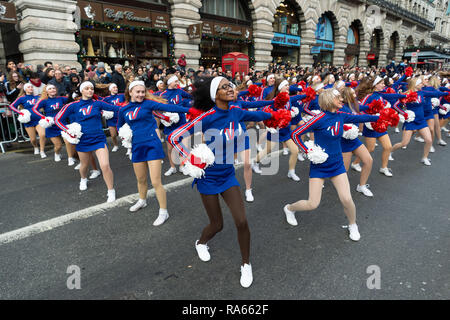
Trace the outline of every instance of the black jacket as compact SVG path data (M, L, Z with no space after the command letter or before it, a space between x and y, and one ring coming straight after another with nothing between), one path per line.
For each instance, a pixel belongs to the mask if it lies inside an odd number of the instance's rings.
M112 75L112 78L111 83L115 83L117 85L118 89L118 93L124 93L126 88L126 83L124 77L119 73L115 71L114 71Z

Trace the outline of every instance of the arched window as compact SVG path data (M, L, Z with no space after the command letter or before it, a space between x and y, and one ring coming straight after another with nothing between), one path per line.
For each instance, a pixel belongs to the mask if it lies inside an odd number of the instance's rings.
M212 15L220 16L229 18L234 19L246 21L247 20L247 16L243 6L240 0L202 0L203 6L200 8L200 12Z
M316 39L330 41L334 41L334 35L333 28L332 24L330 20L327 16L323 15L324 16L320 17L317 25L316 34L315 32Z
M357 27L356 27L353 23L348 30L347 37L347 44L359 44L359 31Z
M294 6L288 1L283 1L277 9L277 11L274 16L274 21L273 26L274 32L295 35L300 35L299 18Z

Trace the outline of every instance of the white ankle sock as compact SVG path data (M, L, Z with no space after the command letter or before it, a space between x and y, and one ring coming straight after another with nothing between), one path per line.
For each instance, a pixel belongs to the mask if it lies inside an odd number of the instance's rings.
M168 210L166 209L164 209L160 208L159 210L159 214L168 214Z

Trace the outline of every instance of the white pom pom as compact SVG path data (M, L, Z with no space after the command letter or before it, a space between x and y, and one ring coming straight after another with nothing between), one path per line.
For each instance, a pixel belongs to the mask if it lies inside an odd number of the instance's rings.
M299 109L296 107L291 107L291 116L292 118L296 117L299 113Z
M183 169L183 173L192 177L195 178L199 179L202 178L205 173L204 170L198 167L193 165L188 161L187 161L184 166Z
M174 124L179 122L180 118L178 113L177 113L166 112L162 114L166 116L171 120L168 121L161 119L161 123L165 126L168 127Z
M439 113L442 115L446 115L450 110L450 104L445 104L439 109Z
M351 127L352 128L348 130L344 130L343 137L343 138L351 140L358 138L359 134L359 129L356 125L352 124ZM347 126L346 124L345 126Z
M197 145L192 149L191 154L198 158L203 162L201 163L206 163L206 167L207 167L213 164L215 160L215 156L211 149L205 144L200 144L198 145Z
M400 123L404 123L405 121L405 119L403 115L401 114L399 114L399 121Z
M387 104L383 107L386 108L384 109L391 108L391 105L388 101Z
M122 144L124 148L131 149L132 147L132 139L133 133L129 125L128 124L124 124L120 129L119 127L119 133L118 131L119 136L122 140Z
M325 151L324 149L317 145L312 141L308 141L304 143L308 149L307 156L310 161L315 164L319 164L323 163L328 159L328 155Z
M18 121L22 123L29 123L31 119L31 114L29 110L24 109L20 112L23 113L18 116Z
M266 127L268 132L272 134L276 134L278 131L278 130L274 128Z
M74 122L74 123L68 125L67 128L68 128L67 132L63 131L61 133L63 138L67 140L69 143L74 144L78 144L80 141L80 139L83 134L81 131L81 125L78 123Z
M440 100L437 98L432 98L431 101L433 107L437 107L440 106Z
M314 116L312 116L308 114L304 116L303 119L306 122L310 121ZM314 113L316 115L321 113L321 111L319 110L311 110L311 113Z
M102 110L102 114L105 119L108 120L112 119L114 116L114 112L112 111L108 111L104 110L103 112Z
M368 128L368 129L373 130L373 128L371 124L371 122L367 122L363 124Z
M408 110L406 110L406 112L408 115L408 120L407 118L406 122L413 122L415 119L415 115L414 111Z
M40 126L45 129L51 127L54 123L54 118L52 117L45 117L45 118L40 120L39 123Z

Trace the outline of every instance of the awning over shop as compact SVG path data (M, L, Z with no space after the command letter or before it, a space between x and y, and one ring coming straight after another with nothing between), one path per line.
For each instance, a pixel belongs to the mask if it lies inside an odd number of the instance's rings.
M424 51L418 53L418 58L421 59L450 59L450 55L443 54L432 51ZM407 52L403 54L405 58L411 58L412 54L412 52Z

